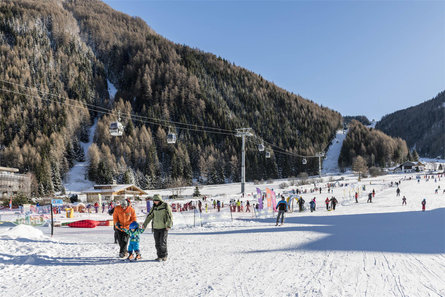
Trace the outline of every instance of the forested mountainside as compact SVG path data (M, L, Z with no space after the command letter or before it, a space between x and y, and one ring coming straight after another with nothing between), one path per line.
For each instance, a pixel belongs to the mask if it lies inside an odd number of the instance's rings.
M361 156L367 163L368 167L376 166L377 167L383 167L390 166L392 162L400 163L410 158L406 142L400 138L393 138L378 130L366 127L361 123L355 120L353 120L349 125L348 133L343 143L339 159L339 166L343 168L351 166L354 160L357 156Z
M0 6L0 136L2 165L15 167L35 174L35 184L41 196L61 190L61 180L75 161L84 159L78 142L87 140L89 127L96 117L98 121L94 142L89 151L89 178L99 183L110 183L114 178L119 182L134 182L144 188L162 187L171 185L190 184L193 178L208 184L239 180L241 140L232 133L236 128L251 127L259 138L251 138L247 145L246 174L248 180L294 176L303 170L312 173L318 170L314 159L308 159L308 164L303 165L301 159L274 151L268 143L276 145L288 152L306 155L325 150L342 120L340 114L282 89L251 72L214 55L171 42L156 33L140 19L115 11L100 1L82 0L62 1L58 0L38 1L1 1ZM119 112L126 131L122 137L111 137L108 131L109 124L117 119ZM119 89L113 101L109 99L107 90L107 79ZM178 133L177 144L168 144L165 137L169 130ZM257 143L263 140L272 157L266 158L264 152L257 151Z
M432 99L415 106L386 115L376 124L376 128L381 130L389 135L404 138L411 149L416 149L420 156L436 158L435 157L445 158L445 91L439 93L436 97Z
M343 121L344 125L348 125L352 120L356 120L360 122L364 125L369 126L367 125L371 125L371 121L365 116L363 115L360 115L356 116L345 116L343 117Z

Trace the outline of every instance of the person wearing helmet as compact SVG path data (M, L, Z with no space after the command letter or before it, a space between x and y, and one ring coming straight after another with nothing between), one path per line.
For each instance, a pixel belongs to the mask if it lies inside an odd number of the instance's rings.
M153 196L153 202L154 204L146 218L143 224L143 229L146 229L147 225L152 221L152 228L154 235L155 242L155 246L157 251L157 261L166 261L168 256L167 247L167 242L168 230L172 227L173 223L173 219L172 212L170 205L161 199L160 195L157 194Z
M136 215L135 210L131 207L129 207L127 200L122 200L118 206L116 206L113 214L113 218L114 224L117 230L117 236L120 249L119 252L119 257L122 258L126 257L126 253L129 236L123 229L129 229L129 225L136 220Z
M137 260L141 258L140 250L139 246L140 238L140 234L141 234L146 230L142 228L139 228L139 224L135 221L134 221L129 225L129 229L122 228L122 229L125 233L129 235L130 242L128 248L128 253L129 255L127 259L130 260L134 259ZM136 256L134 257L132 252L136 252Z

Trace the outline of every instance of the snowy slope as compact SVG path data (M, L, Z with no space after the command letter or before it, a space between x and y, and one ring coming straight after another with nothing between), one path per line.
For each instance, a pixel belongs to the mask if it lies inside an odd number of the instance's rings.
M339 173L338 162L338 160L343 142L346 137L347 132L343 132L343 130L338 130L335 137L326 154L326 157L323 162L322 167L322 172L323 174L334 173Z
M80 143L83 149L86 157L86 162L76 162L76 163L67 174L64 185L67 193L74 192L78 193L82 191L93 187L94 182L88 180L86 176L87 172L88 162L88 150L93 141L97 122L97 118L94 123L91 127L89 133L89 143ZM117 91L116 87L107 79L108 91L111 102L113 102Z
M148 231L141 235L142 262L130 263L116 259L118 248L113 243L112 227L100 227L89 229L56 228L54 239L44 238L37 232L28 232L39 236L18 236L12 240L10 230L0 227L0 270L2 274L2 296L145 296L445 296L445 194L434 194L435 188L445 189L445 178L416 181L415 175L392 175L356 182L356 178L346 177L344 181L360 188L365 184L368 191L375 187L377 193L373 203L366 203L363 194L357 203L341 203L335 211L326 211L321 204L315 213L288 213L285 226L275 227L273 219L255 219L252 214L244 214L234 222L216 223L197 228L173 228L169 235L169 260L164 263L154 262L155 254L153 235ZM400 197L396 197L395 190L389 183L401 180L401 194L408 198L408 206L402 206ZM427 212L419 211L422 198L427 198ZM318 204L327 194L325 189L317 197ZM342 188L334 188L334 195L341 196ZM307 194L304 199L309 199L313 194Z
M67 174L64 185L67 193L74 192L80 192L87 189L92 187L95 184L87 179L88 157L88 150L90 146L93 142L95 131L97 123L96 119L94 123L90 128L89 135L89 142L85 143L81 142L82 149L84 150L85 156L85 162L76 162L75 164Z
M111 99L111 102L113 102L115 98L116 92L117 94L117 90L115 86L107 79L108 90L110 99Z

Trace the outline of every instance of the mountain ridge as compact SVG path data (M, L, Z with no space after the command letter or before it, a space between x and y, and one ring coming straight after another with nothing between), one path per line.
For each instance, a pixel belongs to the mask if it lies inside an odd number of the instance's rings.
M378 129L389 135L405 139L410 149L414 149L423 157L434 157L445 158L445 154L444 150L445 144L445 91L441 91L435 97L418 104L392 113L384 116L376 125L376 129Z

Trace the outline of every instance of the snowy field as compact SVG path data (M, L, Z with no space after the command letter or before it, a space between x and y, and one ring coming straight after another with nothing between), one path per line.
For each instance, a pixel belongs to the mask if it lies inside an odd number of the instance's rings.
M99 227L92 229L55 228L54 238L48 237L48 228L35 228L21 225L13 228L0 228L0 271L2 278L0 285L0 296L301 296L445 296L445 178L416 181L416 175L403 174L363 180L359 185L350 176L344 180L358 187L367 186L356 204L345 188L335 188L331 195L324 188L321 194L303 194L305 201L317 196L317 212L288 213L284 226L275 227L274 218L258 219L252 214L234 214L236 219L206 224L202 227L173 227L168 238L169 261L159 263L152 260L156 258L153 236L149 230L141 236L141 249L143 260L131 263L117 259L118 248L113 242L112 227ZM340 202L335 211L326 211L323 200L334 194ZM406 177L401 184L401 197L396 197L396 188L388 185ZM373 203L366 203L366 194L373 189L377 190ZM421 201L425 197L427 201L427 212L421 212ZM407 196L407 206L401 206L401 198ZM229 193L226 189L222 186L219 190ZM439 194L434 192L440 186Z

